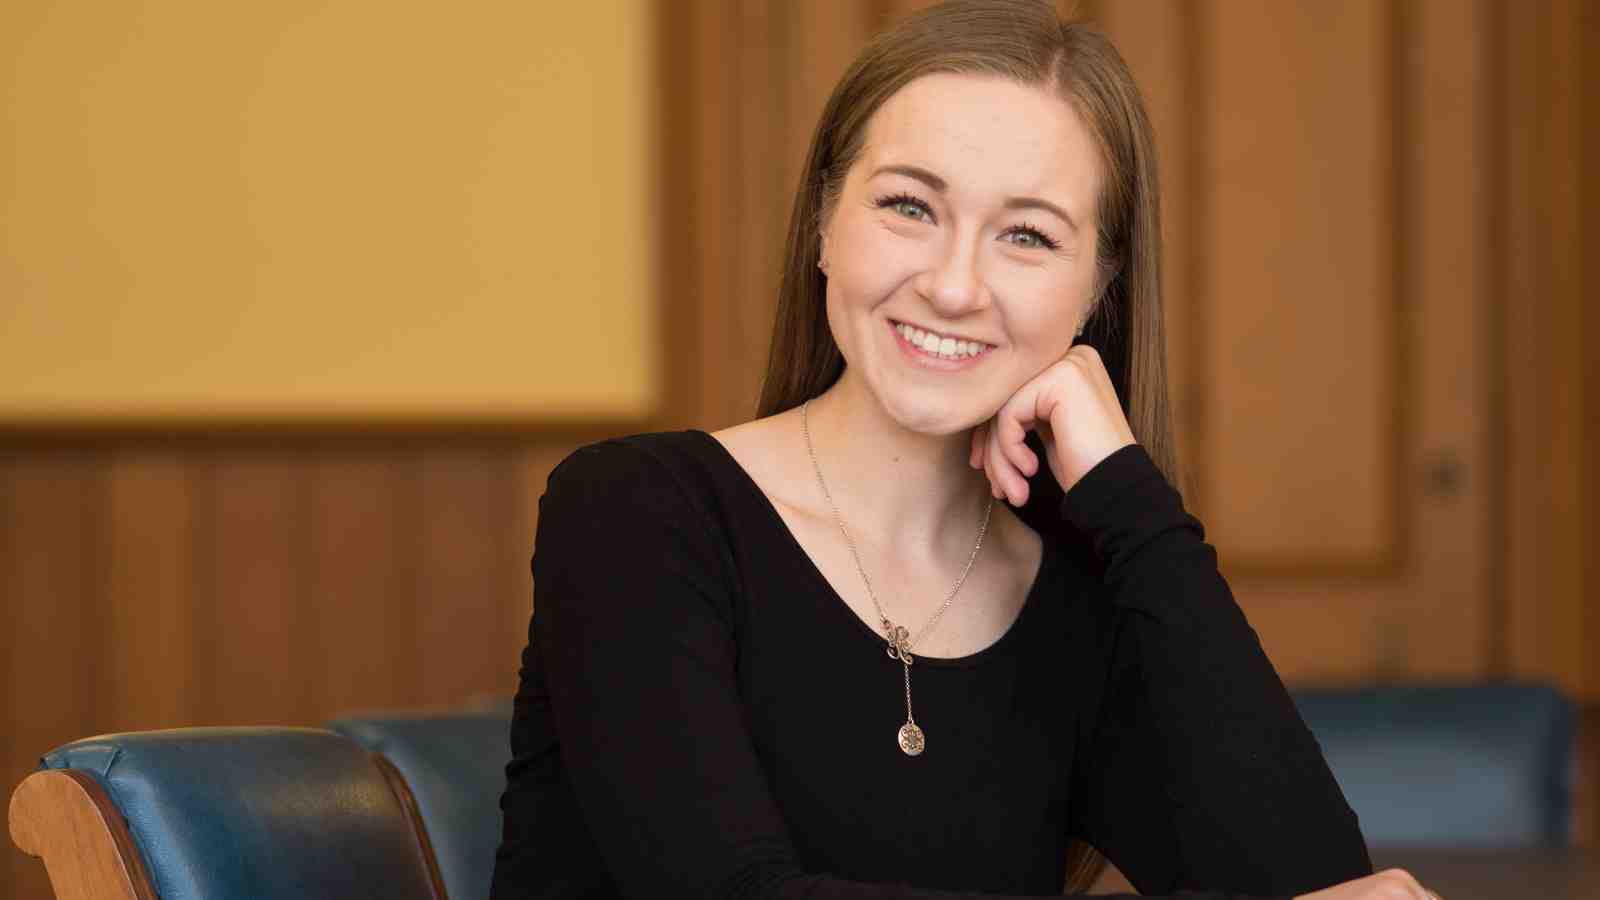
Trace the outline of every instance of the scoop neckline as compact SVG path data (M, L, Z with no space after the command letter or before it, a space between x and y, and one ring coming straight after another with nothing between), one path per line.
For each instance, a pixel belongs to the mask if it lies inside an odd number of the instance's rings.
M688 432L700 436L715 448L723 462L736 472L738 479L764 509L770 523L783 538L790 550L800 558L809 576L832 602L823 603L848 619L856 632L881 650L886 640L860 618L828 580L792 531L771 499L727 447L710 433L700 429L690 428ZM973 653L958 657L915 655L915 665L942 668L962 668L976 666L1000 654L1017 640L1032 609L1039 605L1038 596L1048 584L1055 568L1057 554L1049 538L1043 538L1040 562L1018 613L1006 630L991 643Z

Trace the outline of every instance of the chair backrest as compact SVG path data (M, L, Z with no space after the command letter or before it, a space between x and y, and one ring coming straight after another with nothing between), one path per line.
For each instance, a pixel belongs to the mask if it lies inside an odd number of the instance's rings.
M300 900L307 897L367 896L398 900L438 900L438 890L412 823L379 763L361 747L341 736L323 729L262 727L258 728L192 728L104 735L72 742L45 754L41 768L18 786L10 805L12 837L24 852L43 857L58 898L107 897L172 900Z
M482 900L488 896L496 851L501 835L500 797L505 787L505 766L510 757L509 737L511 716L509 702L478 710L428 714L376 714L330 721L329 728L344 734L393 763L412 792L449 900Z
M1293 693L1299 710L1319 742L1334 774L1356 814L1370 845L1440 845L1494 847L1556 847L1569 841L1575 713L1572 703L1557 690L1538 684L1502 682L1473 684L1383 686L1349 689L1302 689Z

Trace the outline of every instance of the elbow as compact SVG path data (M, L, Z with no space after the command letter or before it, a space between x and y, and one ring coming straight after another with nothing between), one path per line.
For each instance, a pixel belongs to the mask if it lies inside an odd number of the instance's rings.
M793 861L770 860L744 864L727 873L713 884L707 885L705 890L693 892L693 896L713 898L717 900L789 900L819 896L819 888L827 879L823 876L805 871Z

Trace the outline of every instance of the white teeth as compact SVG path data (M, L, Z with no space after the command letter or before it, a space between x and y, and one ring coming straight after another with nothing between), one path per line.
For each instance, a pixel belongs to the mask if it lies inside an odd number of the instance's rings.
M958 359L978 355L987 349L987 345L942 336L902 323L898 323L895 330L911 343L929 353L946 358Z

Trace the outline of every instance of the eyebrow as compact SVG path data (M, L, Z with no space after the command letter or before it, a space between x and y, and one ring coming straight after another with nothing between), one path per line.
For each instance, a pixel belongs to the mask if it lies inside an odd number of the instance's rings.
M899 174L922 182L934 191L942 194L948 190L948 183L942 178L929 170L913 165L891 164L878 167L872 173L870 177L875 177L881 174ZM1079 230L1076 221L1061 207L1044 199L1035 197L1007 197L1002 205L1007 209L1017 210L1028 209L1037 209L1052 213L1065 221L1074 233Z

